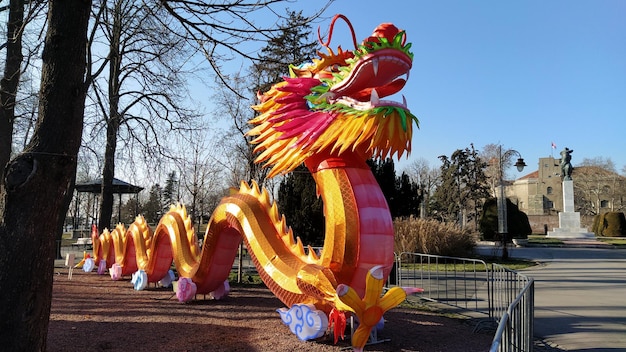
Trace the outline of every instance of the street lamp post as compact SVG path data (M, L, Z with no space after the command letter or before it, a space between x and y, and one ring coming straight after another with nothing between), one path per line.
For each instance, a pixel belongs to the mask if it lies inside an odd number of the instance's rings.
M498 225L498 232L500 235L503 248L502 253L502 259L508 259L508 251L507 247L508 237L508 230L507 211L504 181L503 162L512 155L517 155L518 157L517 162L514 164L520 173L526 165L521 155L518 151L511 149L502 152L502 147L500 144L498 147L499 158L498 163L498 177L499 179L497 195Z

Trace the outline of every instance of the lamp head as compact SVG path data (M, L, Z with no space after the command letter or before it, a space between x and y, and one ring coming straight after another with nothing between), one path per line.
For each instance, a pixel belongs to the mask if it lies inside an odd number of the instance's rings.
M524 168L526 165L523 159L524 158L518 158L516 163L514 164L519 172L522 172Z

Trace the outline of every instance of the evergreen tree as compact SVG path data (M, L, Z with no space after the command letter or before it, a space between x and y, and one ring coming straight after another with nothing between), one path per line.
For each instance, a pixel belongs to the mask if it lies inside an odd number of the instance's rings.
M151 188L148 201L144 204L143 209L143 214L147 222L154 224L158 222L163 214L162 196L163 190L159 184L156 184Z
M395 165L392 159L388 158L384 160L379 158L377 159L369 159L367 162L387 201L393 218L397 211L396 200L396 184Z
M274 84L282 81L283 77L289 75L289 65L298 65L309 60L316 55L317 45L316 41L311 39L312 29L306 18L302 15L302 11L288 11L288 18L280 27L279 35L275 37L270 38L266 47L261 50L259 57L259 61L252 66L252 76L257 79L253 92L265 92Z
M171 171L168 175L166 182L165 188L163 189L162 198L164 209L165 211L169 210L170 206L175 203L179 200L178 191L178 182L175 171Z
M293 229L294 235L300 238L304 245L319 246L323 244L325 226L323 211L323 204L322 199L317 197L315 185L313 178L305 166L301 165L283 179L279 186L278 197L281 210L287 220L287 225Z
M138 211L140 211L141 207L140 201L139 201L137 196L133 196L126 201L122 206L120 213L121 213L121 217L120 222L121 222L127 225L134 222L135 218L138 214Z
M245 135L249 128L248 121L254 117L254 111L250 108L251 102L255 100L258 93L263 93L269 90L272 85L281 82L284 76L289 76L289 64L299 64L313 56L316 50L316 41L308 40L311 36L310 20L303 17L301 12L287 12L284 22L280 24L278 29L267 33L268 39L266 46L259 51L257 59L247 72L229 77L229 84L217 90L213 98L218 102L216 114L231 119L232 125L228 135L224 136L226 148L231 155L231 165L232 180L228 180L231 186L237 186L241 180L256 181L260 187L274 187L275 183L266 181L268 170L255 162L258 154L254 152L255 145L251 144L252 136Z
M412 215L416 216L419 215L419 206L423 199L423 192L420 192L418 185L414 182L411 182L410 178L407 174L403 172L400 177L396 179L395 212L391 214L394 218L399 217L408 217Z
M440 219L446 221L457 222L463 227L470 220L475 222L481 207L480 202L489 195L487 181L484 172L486 163L480 158L472 145L471 149L457 150L452 154L450 158L444 155L439 157L442 162L441 171L441 183L434 193L435 200L433 206Z
M298 65L311 59L316 53L317 43L312 38L312 29L300 12L289 11L287 20L282 24L279 35L270 39L266 47L262 49L259 57L261 61L255 64L251 70L253 75L257 80L254 86L254 90L263 92L268 90L272 85L281 81L284 76L288 76L290 64ZM292 227L295 236L300 237L303 243L317 246L323 243L324 226L323 205L322 200L316 196L316 186L313 178L308 169L302 165L284 178L280 184L278 194L278 204L280 204L280 210L285 216L288 225Z
M400 177L396 177L395 169L395 165L391 157L384 160L378 159L375 160L371 159L366 161L370 167L385 197L389 207L392 218L401 217L406 217L419 214L419 205L421 199L418 186L415 182L411 182L409 176L404 172Z

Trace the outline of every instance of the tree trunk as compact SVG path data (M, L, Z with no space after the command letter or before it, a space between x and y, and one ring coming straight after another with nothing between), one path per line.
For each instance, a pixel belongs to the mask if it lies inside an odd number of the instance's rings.
M106 141L105 156L102 175L102 182L100 208L98 229L101 233L105 229L111 229L111 222L113 207L113 184L115 164L115 156L117 136L120 124L112 122L113 118L111 118L108 123L107 128L107 136Z
M22 47L22 32L24 12L24 0L11 0L9 4L9 15L7 26L6 61L5 60L4 74L0 83L0 180L4 180L4 169L10 158L12 147L13 126L14 124L16 95L21 73L21 65L23 60ZM0 212L2 211L4 202L4 185L0 182Z
M84 79L86 64L86 37L91 1L50 0L49 5L48 26L43 55L41 86L38 121L33 137L25 151L8 163L4 183L6 188L5 205L0 224L0 329L0 346L7 351L45 351L51 301L55 239L62 226L72 192L71 185L76 171L77 155L82 135L84 106L86 87Z
M121 1L115 4L114 16L112 28L112 35L109 46L109 69L108 90L109 108L107 124L105 155L102 176L102 183L100 209L100 218L98 228L101 233L105 228L111 229L111 222L113 207L113 182L115 171L115 155L117 148L117 139L121 123L121 117L118 111L119 105L121 61L120 50L121 30L122 26L121 19Z

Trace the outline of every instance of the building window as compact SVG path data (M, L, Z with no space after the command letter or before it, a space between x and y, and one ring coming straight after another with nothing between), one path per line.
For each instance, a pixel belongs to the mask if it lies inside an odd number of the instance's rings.
M552 201L548 200L546 203L548 209L550 209L554 208L554 203Z
M553 193L553 188L549 186L550 187L547 187L546 193L549 195Z
M600 205L601 208L605 208L609 207L609 201L607 200L601 200Z

